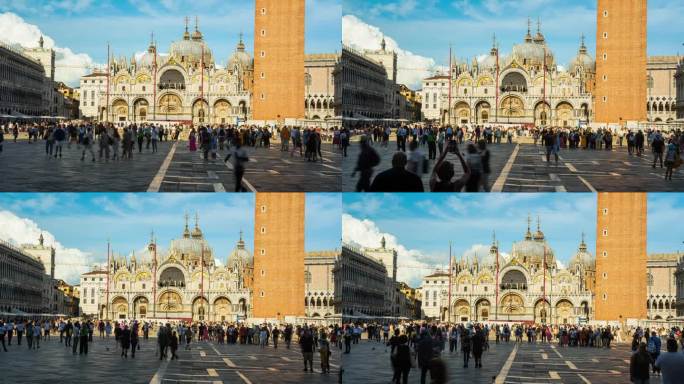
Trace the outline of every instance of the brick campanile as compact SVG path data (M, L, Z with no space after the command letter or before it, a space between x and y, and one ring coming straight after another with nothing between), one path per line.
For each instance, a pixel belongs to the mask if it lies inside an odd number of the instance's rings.
M596 85L594 95L594 121L601 123L619 123L623 124L627 121L645 121L647 117L645 102L647 98L647 0L598 0L597 15L596 58Z
M255 14L254 51L254 82L252 108L252 119L257 120L270 120L281 121L287 118L304 118L305 82L304 54L305 50L305 0L256 0Z
M257 318L275 318L282 320L287 316L305 316L304 302L305 295L304 270L305 249L304 244L305 193L257 193L255 200L254 259L253 316Z
M647 293L646 279L647 263L647 193L599 193L597 205L596 264L594 300L596 320L619 321L629 319L645 319L647 315L646 303Z

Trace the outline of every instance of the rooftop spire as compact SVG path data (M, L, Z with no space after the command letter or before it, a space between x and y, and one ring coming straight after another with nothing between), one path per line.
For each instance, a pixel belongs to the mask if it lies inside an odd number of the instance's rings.
M39 238L39 243L42 247L44 244L44 238L42 233L41 231Z
M527 22L527 33L525 37L525 42L530 42L532 41L531 28L531 19L532 18L528 17Z
M188 27L189 21L189 19L186 15L185 20L185 28L184 37L183 35L184 40L189 40L190 38L190 36Z
M585 36L582 32L581 37L580 48L579 50L580 54L586 54L587 52L587 48L585 44Z
M240 52L244 51L245 50L245 46L243 40L243 35L242 30L239 35L239 42L237 46L237 50Z
M531 218L530 213L528 213L527 222L527 231L525 235L525 239L527 240L531 240L532 236L531 231Z
M184 238L186 238L190 237L189 224L188 226L189 216L186 210L184 215L185 221L184 233L183 234Z

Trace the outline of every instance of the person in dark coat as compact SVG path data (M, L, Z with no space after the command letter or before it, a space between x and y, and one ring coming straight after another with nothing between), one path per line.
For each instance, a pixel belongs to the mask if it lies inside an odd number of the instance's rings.
M132 325L131 335L130 339L131 347L132 358L135 358L135 352L138 347L139 336L138 332L139 332L138 328L138 324L137 322Z
M407 158L405 153L401 152L396 152L392 159L392 168L378 174L373 181L370 187L370 192L425 192L421 178L415 174L406 170Z
M433 345L433 341L429 334L427 330L423 330L420 338L417 344L416 351L418 364L421 369L421 384L425 384L426 380L427 373L430 368L430 361L432 360L434 353Z
M647 351L647 344L642 342L639 346L638 351L634 354L632 356L630 360L630 381L635 384L646 384L650 382L649 374L651 361L651 357Z
M468 368L468 364L470 357L472 342L472 338L470 334L470 330L466 329L463 329L461 337L461 349L463 353L464 363L464 368Z
M393 383L399 384L401 379L401 384L407 384L410 371L412 367L412 359L410 349L408 345L408 338L406 335L398 336L398 344L394 349L394 359L395 375L393 379Z
M482 368L482 363L481 361L482 357L483 349L485 342L483 331L478 327L472 339L472 351L475 362L475 368Z
M131 341L131 332L128 326L129 325L124 325L124 327L122 331L121 330L120 341L122 350L121 357L123 357L127 358L128 356L128 351L130 347Z
M360 172L360 176L356 186L356 192L364 192L370 190L371 183L371 179L373 172L373 168L380 163L380 157L375 149L370 146L366 137L363 136L360 143L361 147L361 151L357 160L357 164L352 174L353 178L357 172Z
M170 341L169 344L171 351L172 354L171 359L178 359L176 352L178 348L178 339L177 335L175 331L173 331L170 337Z

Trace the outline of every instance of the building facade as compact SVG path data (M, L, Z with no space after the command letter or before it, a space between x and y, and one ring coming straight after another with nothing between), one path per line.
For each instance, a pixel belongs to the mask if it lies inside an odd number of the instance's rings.
M652 254L648 255L647 266L647 318L653 320L670 320L677 316L675 308L677 300L677 281L676 276L678 264L683 255L675 252L668 254Z
M337 301L340 307L340 312L344 319L360 318L370 316L385 317L385 300L387 269L379 260L369 257L360 249L351 245L343 244L340 258L335 275Z
M675 313L675 317L680 318L684 318L684 258L680 258L677 264L677 268L675 272L676 288Z
M523 42L514 45L509 55L501 56L495 40L488 55L484 55L481 59L473 59L471 63L455 60L451 69L452 82L451 103L448 114L448 120L452 125L461 124L509 123L541 126L561 126L576 127L591 120L591 93L595 72L595 61L589 54L583 39L576 55L565 69L557 64L553 53L541 31L541 23L538 24L536 33L533 37L528 20L528 29ZM439 103L433 101L436 94L443 98L442 103L448 106L448 92L438 92L433 90L432 106L439 107Z
M105 110L106 95L107 89L107 76L106 71L95 71L80 78L80 98L79 109L81 117L85 119L97 119L101 118L102 111Z
M422 119L429 121L444 122L444 118L447 110L449 90L449 76L445 75L435 75L422 80L422 88L421 92L422 98Z
M80 276L80 296L79 307L81 314L88 316L99 316L101 313L101 309L106 306L104 302L108 279L106 270L94 270L83 274Z
M254 84L253 119L259 121L282 121L286 119L303 119L305 114L304 101L305 72L304 67L305 57L304 52L305 0L256 0L255 10L254 49L255 54L254 65Z
M444 314L448 309L448 305L449 273L444 271L437 271L422 278L421 293L422 312L419 318L432 319L444 319Z
M105 93L101 92L101 75L83 77L81 82L98 81L91 87L82 90L91 92L83 101L90 103L89 115L97 104L107 106L98 111L98 119L121 123L156 121L202 124L235 124L249 119L253 69L253 59L246 50L241 37L234 52L229 58L225 68L217 67L211 48L207 45L196 21L195 30L191 35L186 19L185 31L182 39L172 42L168 54L159 54L155 42L151 41L146 52L140 56L112 58L109 65L109 76L105 78ZM100 90L99 101L93 100L93 93L97 95Z
M675 74L676 74L679 60L679 56L649 56L647 62L647 120L650 122L673 122L676 118L677 91Z
M675 118L680 121L684 120L684 58L679 58L677 68L675 73L676 95L676 102L675 109L676 113Z
M647 120L646 111L643 106L647 96L647 58L646 54L647 40L647 0L598 0L597 11L596 52L597 57L596 72L596 87L594 98L595 121L601 123L624 124L629 121L637 122Z
M387 118L385 101L387 74L386 69L380 64L366 57L361 53L349 47L343 46L341 59L342 63L342 116L348 122L352 122Z
M305 57L305 79L304 83L305 89L305 119L310 120L329 120L337 116L336 105L338 105L335 100L336 95L335 90L335 76L339 73L340 61L340 54L312 54Z
M320 319L329 318L336 314L335 307L335 281L334 274L336 263L340 254L339 250L331 251L307 252L304 262L305 306L305 313L307 318Z
M583 239L567 268L561 268L538 223L536 232L531 233L529 218L528 227L523 240L513 243L509 256L505 257L500 254L498 242L494 238L488 256L480 260L476 257L471 260L452 260L452 281L450 306L446 308L440 307L441 319L459 322L482 321L519 321L534 322L538 324L573 324L584 323L593 317L592 294L589 281L593 279L594 259L589 252ZM438 300L432 300L438 304L445 301L439 299L439 293L446 296L450 292L441 285L438 289ZM442 275L437 277L442 280L449 278Z
M100 308L99 317L111 319L170 319L190 321L235 321L247 318L251 312L252 301L251 290L244 285L244 276L249 274L253 264L252 254L245 248L242 238L227 258L223 266L216 265L214 252L204 237L196 217L194 229L190 230L186 214L186 223L181 237L172 240L166 253L158 252L156 241L151 237L146 254L141 255L113 256L110 260L105 290L99 298L106 306Z
M647 268L646 238L647 212L647 198L645 193L598 193L597 209L596 264L595 320L624 322L628 319L646 319L647 313L643 298L648 295L644 272Z
M11 116L40 116L49 114L49 104L44 103L46 79L44 68L39 62L24 54L23 50L19 48L0 43L0 115Z
M0 312L17 314L30 313L36 314L43 313L44 308L43 295L45 275L45 267L40 261L12 244L0 240Z
M254 275L254 285L253 314L254 318L286 320L306 315L303 299L305 295L304 264L305 254L304 245L305 193L257 193L255 206Z

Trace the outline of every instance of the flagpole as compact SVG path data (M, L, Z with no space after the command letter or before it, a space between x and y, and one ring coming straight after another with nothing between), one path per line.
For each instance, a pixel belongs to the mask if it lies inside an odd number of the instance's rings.
M496 246L496 272L495 303L495 321L498 321L498 310L499 304L498 300L499 294L499 273L500 269L499 256L499 251L497 243ZM495 232L494 235L494 241L496 241L495 238Z
M451 311L452 289L452 275L453 271L452 264L452 244L450 240L449 243L449 277L448 298L448 305L447 310L448 316L447 323L451 323Z
M452 89L452 47L450 43L449 48L449 80L448 101L448 105L447 114L448 118L447 125L451 125L451 111Z
M106 294L106 312L105 319L109 320L109 298L110 282L109 277L111 272L110 269L111 262L110 249L110 241L108 238L107 243L107 277L106 281L107 285Z

